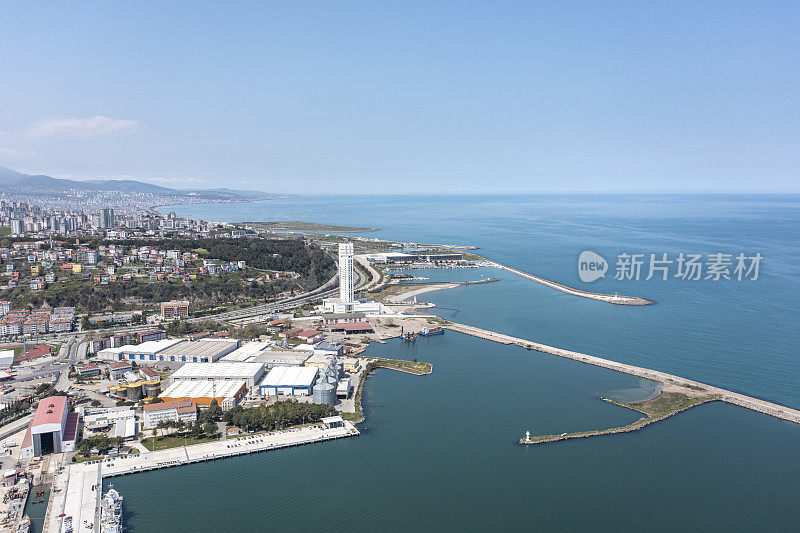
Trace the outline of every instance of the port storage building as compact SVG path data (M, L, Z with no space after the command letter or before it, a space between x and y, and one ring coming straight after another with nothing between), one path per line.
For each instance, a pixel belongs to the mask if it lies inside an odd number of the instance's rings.
M234 339L202 339L193 341L185 341L171 346L158 353L157 361L167 361L199 363L211 363L215 362L227 354L231 353L239 347L239 341Z
M214 380L198 381L176 380L163 392L158 396L165 401L190 400L199 407L209 407L215 399L219 406L226 410L235 407L246 394L248 389L247 384L244 380L230 380L226 381Z
M270 370L266 377L259 384L259 394L263 396L286 396L311 395L313 386L318 374L319 369L315 367L277 367Z
M137 345L127 345L114 348L106 348L99 351L98 356L99 360L112 361L119 361L123 360L134 361L156 361L159 354L168 348L183 342L185 342L181 339L164 339L156 341L147 341Z
M178 381L245 381L248 387L254 387L264 375L266 366L262 363L244 362L219 362L214 364L188 363L184 365L169 376L169 384Z
M256 341L254 342L247 342L243 344L237 349L229 353L222 358L223 361L228 362L253 362L263 354L267 350L275 343L268 341Z
M271 341L264 341L260 342L251 342L243 344L240 348L224 356L219 362L254 362L263 363L268 369L277 366L300 366L313 354L311 350L301 350L285 348L276 345Z
M331 327L331 331L336 332L341 331L347 334L364 334L373 333L374 330L371 324L367 322L357 322L355 323L348 323L332 325Z

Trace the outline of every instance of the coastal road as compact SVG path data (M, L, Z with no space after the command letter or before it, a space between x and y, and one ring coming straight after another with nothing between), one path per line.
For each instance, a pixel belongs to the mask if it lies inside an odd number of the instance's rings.
M268 321L274 312L284 311L302 306L308 303L316 302L328 297L333 297L337 295L337 289L331 289L298 299L293 299L263 306L254 307L242 311L252 311L257 310L257 313L249 314L241 318L236 318L229 320L232 324L243 325ZM370 283L365 280L361 270L355 269L356 276L355 285L357 290L361 290ZM332 281L338 281L338 275Z
M368 260L365 255L357 255L356 258L357 262L370 274L371 278L367 283L359 288L359 290L368 291L372 289L378 285L381 281L382 277L380 273L372 266Z

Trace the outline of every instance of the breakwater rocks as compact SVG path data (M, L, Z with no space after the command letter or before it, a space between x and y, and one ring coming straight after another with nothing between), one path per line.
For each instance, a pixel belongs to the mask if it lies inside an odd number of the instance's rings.
M518 275L567 294L592 299L598 300L617 305L638 306L649 305L656 302L642 298L636 297L589 292L578 289L518 270L496 262L490 262L489 265Z
M666 384L672 384L715 395L719 395L719 400L788 421L800 424L800 411L763 400L712 386L707 384L658 371L617 362L590 355L554 347L519 338L466 325L451 322L443 325L443 327L466 334L504 344L514 344L529 349L562 357L628 374Z
M473 285L491 283L500 281L501 278L493 277L491 278L486 278L478 280L464 281L429 281L424 283L424 285L449 285L456 286Z
M645 417L631 424L624 426L602 430L592 430L581 432L534 437L529 440L523 439L519 439L519 444L526 445L542 444L555 442L572 439L625 433L630 432L637 431L651 424L661 421L698 405L720 400L719 395L714 397L706 398L664 415L655 417ZM619 405L630 408L630 406L616 402L610 402Z
M487 278L479 280L470 281L452 282L457 285L470 285L490 283L500 281L500 278L493 277L491 278Z

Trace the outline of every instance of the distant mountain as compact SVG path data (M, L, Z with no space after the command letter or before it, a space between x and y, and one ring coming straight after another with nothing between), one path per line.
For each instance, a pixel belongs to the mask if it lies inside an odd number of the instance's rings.
M181 192L176 190L164 187L146 183L133 180L92 180L82 183L92 183L105 190L110 190L130 192Z
M267 196L266 193L250 191L240 191L228 189L202 190L178 190L133 180L92 180L82 181L58 178L42 175L32 175L24 174L8 168L0 166L0 188L10 193L25 194L51 194L69 191L151 193L171 195L193 195L212 196L216 198L251 198L255 196Z

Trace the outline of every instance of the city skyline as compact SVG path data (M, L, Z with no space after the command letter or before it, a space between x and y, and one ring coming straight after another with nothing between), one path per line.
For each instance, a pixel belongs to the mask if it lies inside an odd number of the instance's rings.
M0 86L0 96L7 104L0 118L0 165L31 173L78 179L133 179L174 188L235 188L281 193L633 192L798 191L798 90L800 83L797 26L800 10L796 3L775 2L766 10L755 4L644 5L620 2L602 8L586 3L555 7L509 2L498 5L422 4L371 6L356 3L285 6L241 4L223 9L192 4L120 6L3 5L0 16L15 23L6 29L0 73L16 82Z

